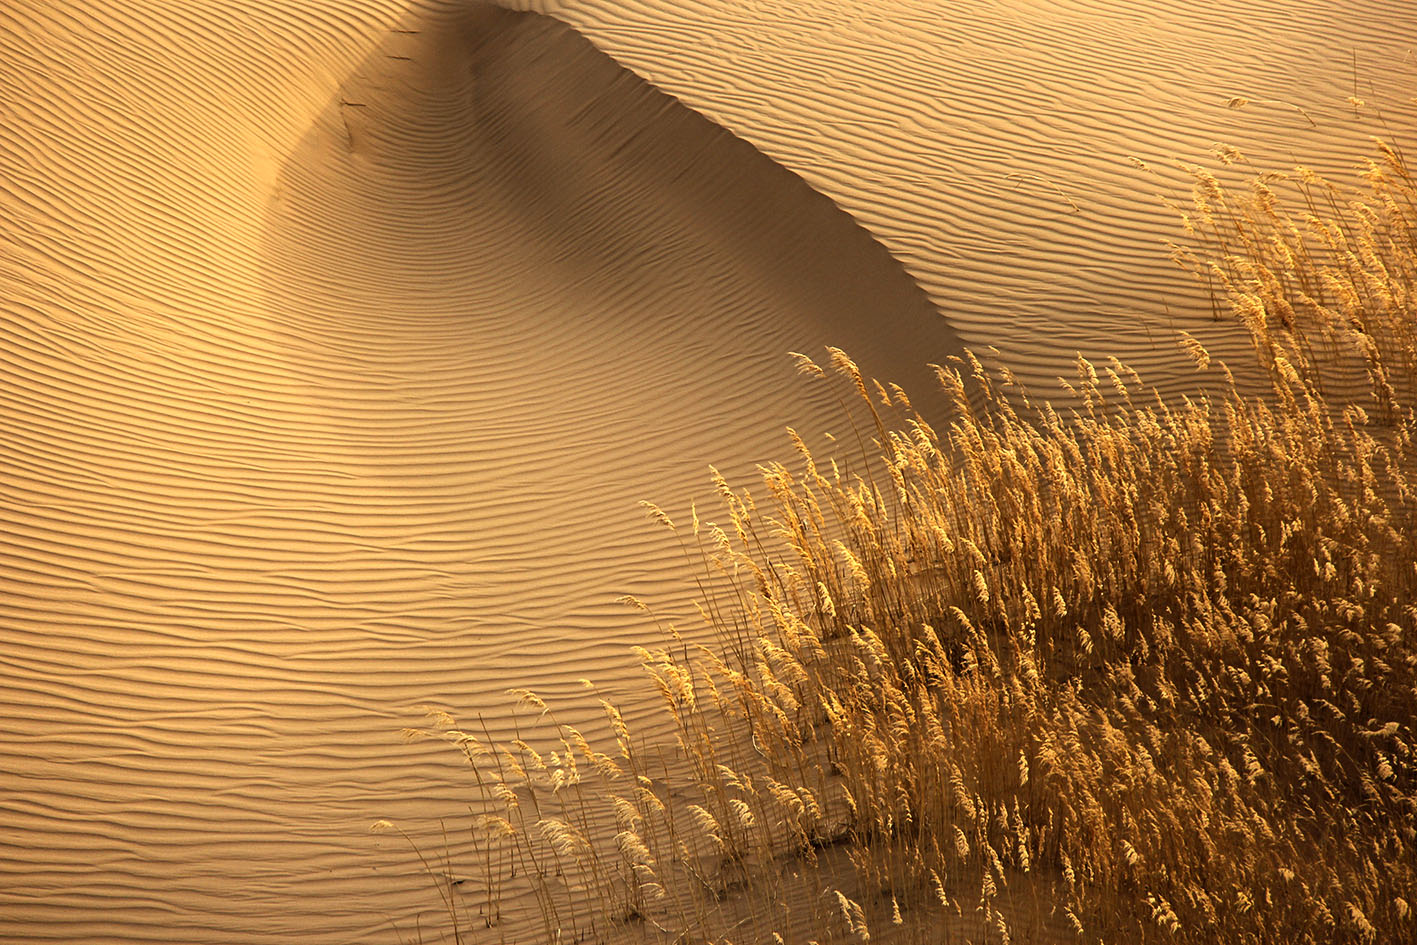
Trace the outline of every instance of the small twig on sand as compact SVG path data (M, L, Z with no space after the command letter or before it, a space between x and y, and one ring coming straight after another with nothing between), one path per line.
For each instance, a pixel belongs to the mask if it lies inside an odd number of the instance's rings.
M1052 180L1036 174L1015 172L1006 175L1006 179L1016 181L1014 190L1018 188L1016 184L1024 179L1032 179L1043 183L1053 188L1071 207L1073 212L1081 212L1079 206Z
M1226 103L1227 107L1233 109L1241 109L1251 104L1272 105L1290 109L1300 113L1314 128L1318 125L1305 109L1297 105L1279 100L1271 99L1252 99L1241 96L1237 96L1229 99Z

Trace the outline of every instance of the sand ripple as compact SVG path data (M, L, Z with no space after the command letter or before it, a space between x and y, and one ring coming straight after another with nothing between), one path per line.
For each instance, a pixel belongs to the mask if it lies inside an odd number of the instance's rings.
M786 423L817 440L840 426L830 397L796 381L785 352L842 345L871 370L926 392L925 362L988 343L1035 383L1065 370L1072 350L1122 354L1173 386L1186 384L1165 334L1173 324L1208 326L1200 297L1166 262L1158 241L1174 229L1126 158L1194 157L1219 139L1344 167L1358 122L1342 109L1355 48L1361 75L1387 86L1417 23L1388 4L1213 3L1202 18L1179 4L816 3L780 8L701 0L545 4L564 21L472 3L302 2L130 2L18 5L0 15L0 750L0 940L79 942L392 942L385 916L433 910L434 898L395 844L364 832L380 816L421 824L462 808L469 791L443 751L397 738L420 701L497 714L509 685L569 695L582 675L626 686L626 646L654 632L612 600L624 592L682 604L684 579L672 542L646 525L636 501L658 498L676 515L705 496L710 461L737 479L786 452ZM1224 109L1232 94L1306 104L1314 122L1282 106ZM1389 122L1411 122L1411 108L1389 101Z

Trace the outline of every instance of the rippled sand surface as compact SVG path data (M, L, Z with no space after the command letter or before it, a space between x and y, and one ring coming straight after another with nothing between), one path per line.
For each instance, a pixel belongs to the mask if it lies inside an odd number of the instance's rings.
M831 396L796 379L788 353L837 345L935 410L926 363L985 346L1035 386L1068 371L1073 352L1121 356L1168 390L1191 383L1172 341L1176 327L1231 344L1160 242L1177 228L1154 194L1180 179L1169 166L1230 142L1265 167L1301 160L1341 176L1379 120L1344 103L1355 87L1399 134L1410 127L1417 10L1386 2L1155 3L818 0L788 5L699 0L559 2L520 12L487 4L328 0L143 0L66 4L20 1L0 14L0 941L392 943L389 919L436 911L436 898L397 843L366 831L378 817L420 825L464 808L469 792L455 758L397 735L431 701L505 728L508 686L571 696L581 676L633 693L628 645L655 639L654 628L613 601L629 592L675 609L690 593L676 547L636 507L648 497L680 516L694 497L709 508L708 463L745 482L755 463L788 455L788 423L816 442L840 425Z

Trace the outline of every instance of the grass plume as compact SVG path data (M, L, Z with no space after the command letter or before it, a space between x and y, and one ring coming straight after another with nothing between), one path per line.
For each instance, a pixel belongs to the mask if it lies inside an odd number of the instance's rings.
M1167 404L1122 365L1077 362L1065 409L1012 402L973 357L937 372L956 409L949 428L936 430L898 390L871 383L840 350L823 366L797 354L806 383L837 383L871 438L870 468L852 476L793 436L795 460L763 467L759 488L747 493L717 477L722 524L694 521L685 543L703 557L704 615L724 645L692 646L671 627L664 647L639 651L675 735L666 746L639 741L613 703L603 704L612 747L601 751L530 692L515 694L540 717L541 740L499 745L438 715L425 732L462 750L488 809L479 827L486 934L493 940L711 942L984 942L1367 943L1417 940L1411 898L1417 884L1417 531L1414 527L1417 410L1417 189L1401 150L1380 141L1354 192L1299 169L1232 192L1199 167L1183 220L1192 241L1177 257L1210 283L1219 312L1245 328L1270 386L1259 398L1222 383L1223 394ZM1226 372L1193 337L1182 346L1197 371ZM523 926L506 916L510 901L524 903ZM679 531L658 507L647 507L660 526Z

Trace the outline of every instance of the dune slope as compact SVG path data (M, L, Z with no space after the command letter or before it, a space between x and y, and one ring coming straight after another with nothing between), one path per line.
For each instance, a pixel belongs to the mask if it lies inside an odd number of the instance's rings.
M1195 159L1215 140L1343 169L1354 140L1383 122L1341 104L1357 74L1392 126L1411 127L1412 107L1396 95L1417 13L1382 2L1185 4L820 1L781 9L721 0L550 0L520 13L475 2L136 0L70 5L23 1L0 10L0 704L0 939L31 942L391 942L387 921L438 908L407 852L364 831L378 817L425 825L464 806L462 774L438 748L398 741L418 702L438 702L503 729L506 686L570 694L581 677L632 688L624 647L655 632L613 599L628 592L679 607L689 592L674 546L645 523L636 501L654 498L677 516L706 494L710 461L734 478L788 452L787 423L817 442L840 426L832 401L796 380L786 352L844 346L869 373L902 381L929 410L927 362L988 343L1034 383L1066 371L1073 349L1122 355L1174 390L1193 382L1173 364L1172 327L1227 337L1158 245L1175 227L1125 157Z
M843 343L879 369L925 386L925 364L959 350L953 331L903 269L864 229L789 171L622 68L559 20L477 6L394 17L360 58L327 68L325 95L287 88L241 43L276 26L287 43L343 43L332 27L370 28L335 16L311 23L273 9L202 21L101 18L88 22L29 22L9 36L51 88L10 91L36 134L10 143L9 241L16 251L6 332L5 769L16 779L5 842L6 934L71 941L134 937L169 942L176 927L193 941L350 941L385 922L366 894L388 892L363 832L371 820L414 801L422 818L460 807L457 769L396 735L421 700L497 711L508 685L554 688L582 676L617 679L628 643L654 632L613 600L620 592L682 594L679 567L635 503L652 497L680 507L707 489L709 461L738 476L782 449L788 421L826 428L832 410L796 382L788 351ZM231 60L199 72L181 54L183 36L221 25Z

